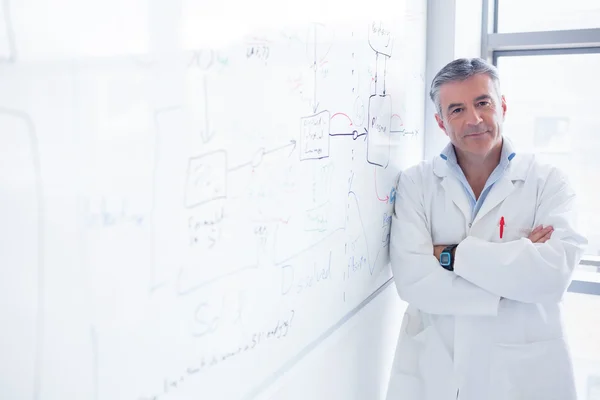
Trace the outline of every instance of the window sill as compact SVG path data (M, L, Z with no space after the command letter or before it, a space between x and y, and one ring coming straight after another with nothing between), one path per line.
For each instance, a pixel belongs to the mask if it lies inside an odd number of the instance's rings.
M600 257L594 256L584 256L579 266L574 272L572 282L568 289L568 292L595 295L600 296Z

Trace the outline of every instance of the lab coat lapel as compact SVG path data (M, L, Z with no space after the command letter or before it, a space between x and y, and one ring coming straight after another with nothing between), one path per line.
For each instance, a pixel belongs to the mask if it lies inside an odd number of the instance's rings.
M515 189L515 182L525 180L529 166L531 162L531 157L523 155L519 155L512 160L504 174L492 187L489 193L478 212L474 222L475 223L481 219L504 201L508 196L512 194Z
M446 164L446 161L441 158L437 158L434 162L434 173L441 178L441 185L447 196L458 208L462 213L467 221L471 221L471 208L464 188L462 184L451 172Z
M505 175L497 181L492 187L488 195L485 199L482 205L475 218L474 223L476 223L488 213L501 203L514 191L515 187L512 180L510 176Z
M465 220L470 221L471 219L471 209L465 190L460 181L456 178L452 176L447 176L442 179L441 185L444 189L447 195L452 201L460 210L464 214Z

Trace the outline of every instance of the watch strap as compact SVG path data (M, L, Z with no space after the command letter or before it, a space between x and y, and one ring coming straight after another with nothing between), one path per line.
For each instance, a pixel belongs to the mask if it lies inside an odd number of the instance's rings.
M440 264L446 269L450 271L453 271L454 267L454 254L453 250L459 245L457 244L453 244L455 245L450 245L444 248L440 255ZM444 258L448 257L448 262L444 262Z

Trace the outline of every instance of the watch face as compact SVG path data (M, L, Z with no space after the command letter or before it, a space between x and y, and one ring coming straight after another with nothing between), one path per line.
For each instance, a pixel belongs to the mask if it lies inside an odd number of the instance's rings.
M443 266L449 266L451 261L450 253L444 252L440 254L440 264Z

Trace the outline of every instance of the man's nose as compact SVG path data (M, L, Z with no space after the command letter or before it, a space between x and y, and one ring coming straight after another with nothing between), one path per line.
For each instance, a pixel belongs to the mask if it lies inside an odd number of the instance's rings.
M466 120L467 124L472 125L477 125L483 121L478 110L475 108L471 108L467 110L466 114Z

